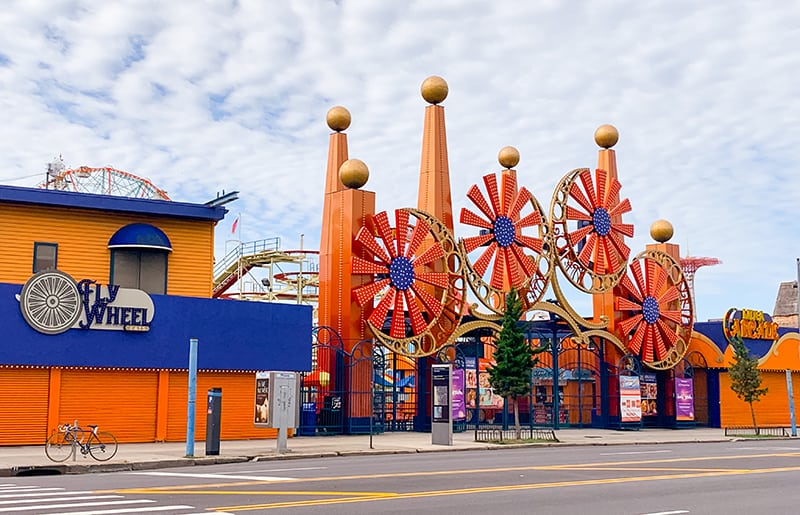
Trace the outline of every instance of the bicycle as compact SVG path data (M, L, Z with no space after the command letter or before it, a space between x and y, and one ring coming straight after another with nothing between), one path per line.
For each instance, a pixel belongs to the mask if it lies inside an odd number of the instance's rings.
M64 424L59 426L57 431L46 440L45 453L49 459L55 462L64 462L71 456L76 456L78 448L84 457L88 454L97 461L107 461L114 457L118 449L118 444L114 435L108 432L100 432L97 425L88 425L89 430L80 427L75 420L74 424Z

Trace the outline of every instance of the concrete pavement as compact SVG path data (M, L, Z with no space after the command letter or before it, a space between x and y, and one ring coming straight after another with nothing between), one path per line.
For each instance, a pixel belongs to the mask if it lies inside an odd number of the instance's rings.
M555 431L558 442L519 444L494 444L475 441L475 432L454 433L452 446L431 444L431 433L396 432L373 435L301 436L288 439L286 453L278 453L276 440L221 441L219 456L205 456L205 445L203 441L195 442L194 456L186 457L186 442L131 444L120 444L117 455L108 462L98 462L90 457L80 455L63 463L54 463L45 456L44 445L0 448L0 476L54 473L78 473L125 470L139 470L208 464L318 457L329 457L358 454L385 454L503 449L512 446L614 445L625 444L655 444L729 441L735 438L726 437L723 429L713 428L674 429L644 429L637 431L623 431L596 429L567 429Z

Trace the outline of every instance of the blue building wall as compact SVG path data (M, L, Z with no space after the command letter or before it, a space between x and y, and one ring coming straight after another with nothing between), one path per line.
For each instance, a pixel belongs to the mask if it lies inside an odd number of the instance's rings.
M189 338L199 339L198 367L202 369L227 370L279 370L306 371L311 369L312 307L303 305L254 302L156 295L151 295L155 311L150 331L140 333L109 330L71 329L57 335L41 334L30 327L23 317L16 296L21 293L22 285L0 283L0 350L0 364L73 367L124 367L128 368L187 369Z

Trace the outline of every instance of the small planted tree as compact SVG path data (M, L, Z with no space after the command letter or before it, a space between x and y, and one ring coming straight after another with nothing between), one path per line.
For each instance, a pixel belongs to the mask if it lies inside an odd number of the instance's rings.
M502 326L496 341L496 350L494 354L495 365L489 368L490 383L495 393L510 400L513 406L516 439L521 439L521 429L519 418L518 398L527 395L530 389L530 378L531 370L538 361L535 355L546 349L540 348L535 350L525 341L524 332L518 323L523 313L522 304L515 289L512 289L506 298L506 307L502 322Z
M762 379L760 372L757 368L758 360L750 356L749 351L740 336L734 336L730 340L734 350L734 361L732 365L729 369L729 373L731 380L731 388L738 398L748 403L750 408L754 431L758 435L759 433L753 403L759 401L761 396L765 395L769 389L761 387Z

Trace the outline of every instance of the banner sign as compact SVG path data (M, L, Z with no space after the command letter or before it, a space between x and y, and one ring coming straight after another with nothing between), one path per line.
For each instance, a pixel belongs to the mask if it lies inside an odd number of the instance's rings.
M641 422L642 411L641 408L641 399L640 382L638 376L619 376L620 390L620 404L621 422Z
M465 387L465 370L455 368L452 373L452 384L453 388L452 393L452 408L453 420L466 420Z
M693 380L690 378L675 378L675 385L676 421L693 421L695 418L694 414L693 393Z

